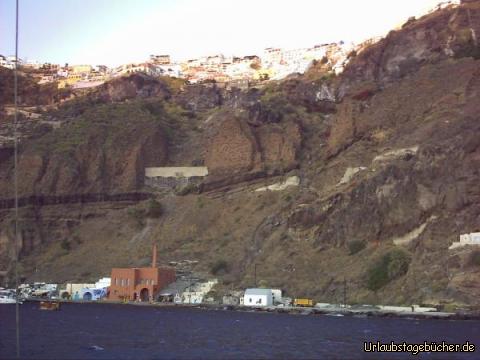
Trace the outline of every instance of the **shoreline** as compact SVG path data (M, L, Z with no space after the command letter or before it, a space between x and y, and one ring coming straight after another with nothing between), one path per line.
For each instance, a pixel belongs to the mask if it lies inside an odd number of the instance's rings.
M295 307L253 307L234 305L210 304L186 304L164 303L147 303L112 301L107 300L93 301L86 301L35 299L28 299L23 302L36 302L47 301L58 302L62 304L87 304L120 305L179 308L221 311L233 311L263 313L271 313L297 315L313 315L359 317L367 318L372 317L418 319L462 320L480 320L480 313L476 312L455 313L445 312L413 312L407 311L403 312L397 311L374 309L347 309L339 307L335 308Z

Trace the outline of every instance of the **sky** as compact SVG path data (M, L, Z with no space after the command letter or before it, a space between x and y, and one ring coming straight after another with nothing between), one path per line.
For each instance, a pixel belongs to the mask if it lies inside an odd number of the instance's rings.
M291 0L287 1L281 0L19 0L19 58L43 62L116 66L120 64L147 60L150 54L170 54L174 61L221 53L225 55L261 55L264 48L273 46L288 49L308 47L318 44L342 41L347 42L360 42L372 37L385 35L390 30L406 21L409 17L421 15L434 6L440 0L406 0L398 1L376 0ZM15 47L15 0L0 0L0 54L13 55Z

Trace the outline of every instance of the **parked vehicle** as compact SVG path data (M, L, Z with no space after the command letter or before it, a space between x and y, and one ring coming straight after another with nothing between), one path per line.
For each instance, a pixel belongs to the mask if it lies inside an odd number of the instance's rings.
M308 307L312 307L313 305L313 301L312 299L302 298L294 299L294 306Z
M0 290L0 304L14 304L16 303L16 299L15 292L14 290Z

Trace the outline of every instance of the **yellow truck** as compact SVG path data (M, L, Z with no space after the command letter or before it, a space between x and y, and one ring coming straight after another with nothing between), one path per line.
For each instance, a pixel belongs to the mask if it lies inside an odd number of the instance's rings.
M311 307L313 306L313 301L312 299L302 298L298 298L294 299L294 306Z

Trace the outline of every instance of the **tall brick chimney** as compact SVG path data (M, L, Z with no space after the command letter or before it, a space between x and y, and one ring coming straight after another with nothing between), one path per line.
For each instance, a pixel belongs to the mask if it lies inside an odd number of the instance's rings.
M158 267L157 266L157 247L156 243L153 244L152 255L152 268Z

